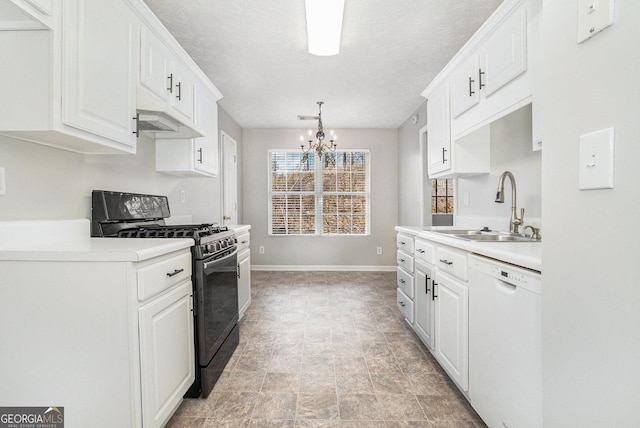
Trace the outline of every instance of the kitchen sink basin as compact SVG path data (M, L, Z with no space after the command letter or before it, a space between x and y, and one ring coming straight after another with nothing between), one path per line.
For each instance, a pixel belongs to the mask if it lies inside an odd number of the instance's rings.
M462 235L453 235L460 238L474 241L491 242L539 242L539 241L530 237L525 236L508 234L503 234L500 233L496 234Z
M436 233L471 241L486 242L541 242L528 236L518 235L497 231L483 230L449 229L432 231Z
M434 233L436 233L448 235L480 235L484 233L489 233L484 231L476 230L463 230L447 229L445 230L433 230Z

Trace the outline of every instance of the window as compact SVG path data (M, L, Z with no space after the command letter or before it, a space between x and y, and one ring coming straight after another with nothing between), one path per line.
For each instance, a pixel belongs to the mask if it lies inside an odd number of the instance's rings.
M269 234L274 235L368 235L370 231L370 190L369 151L339 151L323 156L321 160L313 153L306 155L300 151L269 150Z
M431 180L432 188L432 214L452 214L454 210L454 190L453 179L435 179Z

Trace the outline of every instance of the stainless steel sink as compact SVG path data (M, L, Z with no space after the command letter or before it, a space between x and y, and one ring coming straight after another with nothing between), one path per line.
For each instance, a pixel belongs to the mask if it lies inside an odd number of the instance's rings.
M538 240L525 236L509 234L485 234L475 235L453 235L460 238L474 241L491 242L539 242Z
M436 233L471 241L488 242L541 242L539 240L526 236L494 231L458 229L449 229L445 230L432 230Z
M488 232L484 232L479 230L467 230L465 229L461 230L448 229L444 230L432 230L432 232L441 234L450 235L479 235Z

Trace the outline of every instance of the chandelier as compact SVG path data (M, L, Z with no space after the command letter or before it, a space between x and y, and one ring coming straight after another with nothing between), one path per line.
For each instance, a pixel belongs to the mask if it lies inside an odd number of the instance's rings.
M321 115L321 108L324 103L322 101L318 101L317 103L319 107L319 112L317 116L298 116L298 119L303 120L318 120L317 132L315 134L315 143L312 137L313 135L312 130L309 130L307 140L308 144L305 148L305 136L300 136L301 148L305 158L308 158L310 152L315 152L319 158L331 152L335 152L337 145L335 142L338 136L331 129L329 136L329 144L324 143L325 135Z

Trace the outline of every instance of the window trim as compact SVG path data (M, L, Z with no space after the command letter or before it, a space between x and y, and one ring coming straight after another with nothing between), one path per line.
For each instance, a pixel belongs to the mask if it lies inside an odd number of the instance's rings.
M272 176L272 154L275 153L287 154L291 153L304 155L299 149L268 149L267 161L268 165L267 189L268 209L268 214L267 235L275 237L336 237L340 238L349 237L371 237L371 231L371 149L337 149L334 153L365 153L366 159L366 192L323 192L322 160L318 160L317 155L311 151L308 156L316 156L315 162L314 179L314 191L308 192L297 192L293 194L306 195L313 195L316 199L315 206L316 210L315 215L315 232L307 234L299 233L273 233ZM329 233L324 233L323 198L325 195L354 195L366 197L366 219L365 232L361 234ZM286 192L277 192L286 195Z

